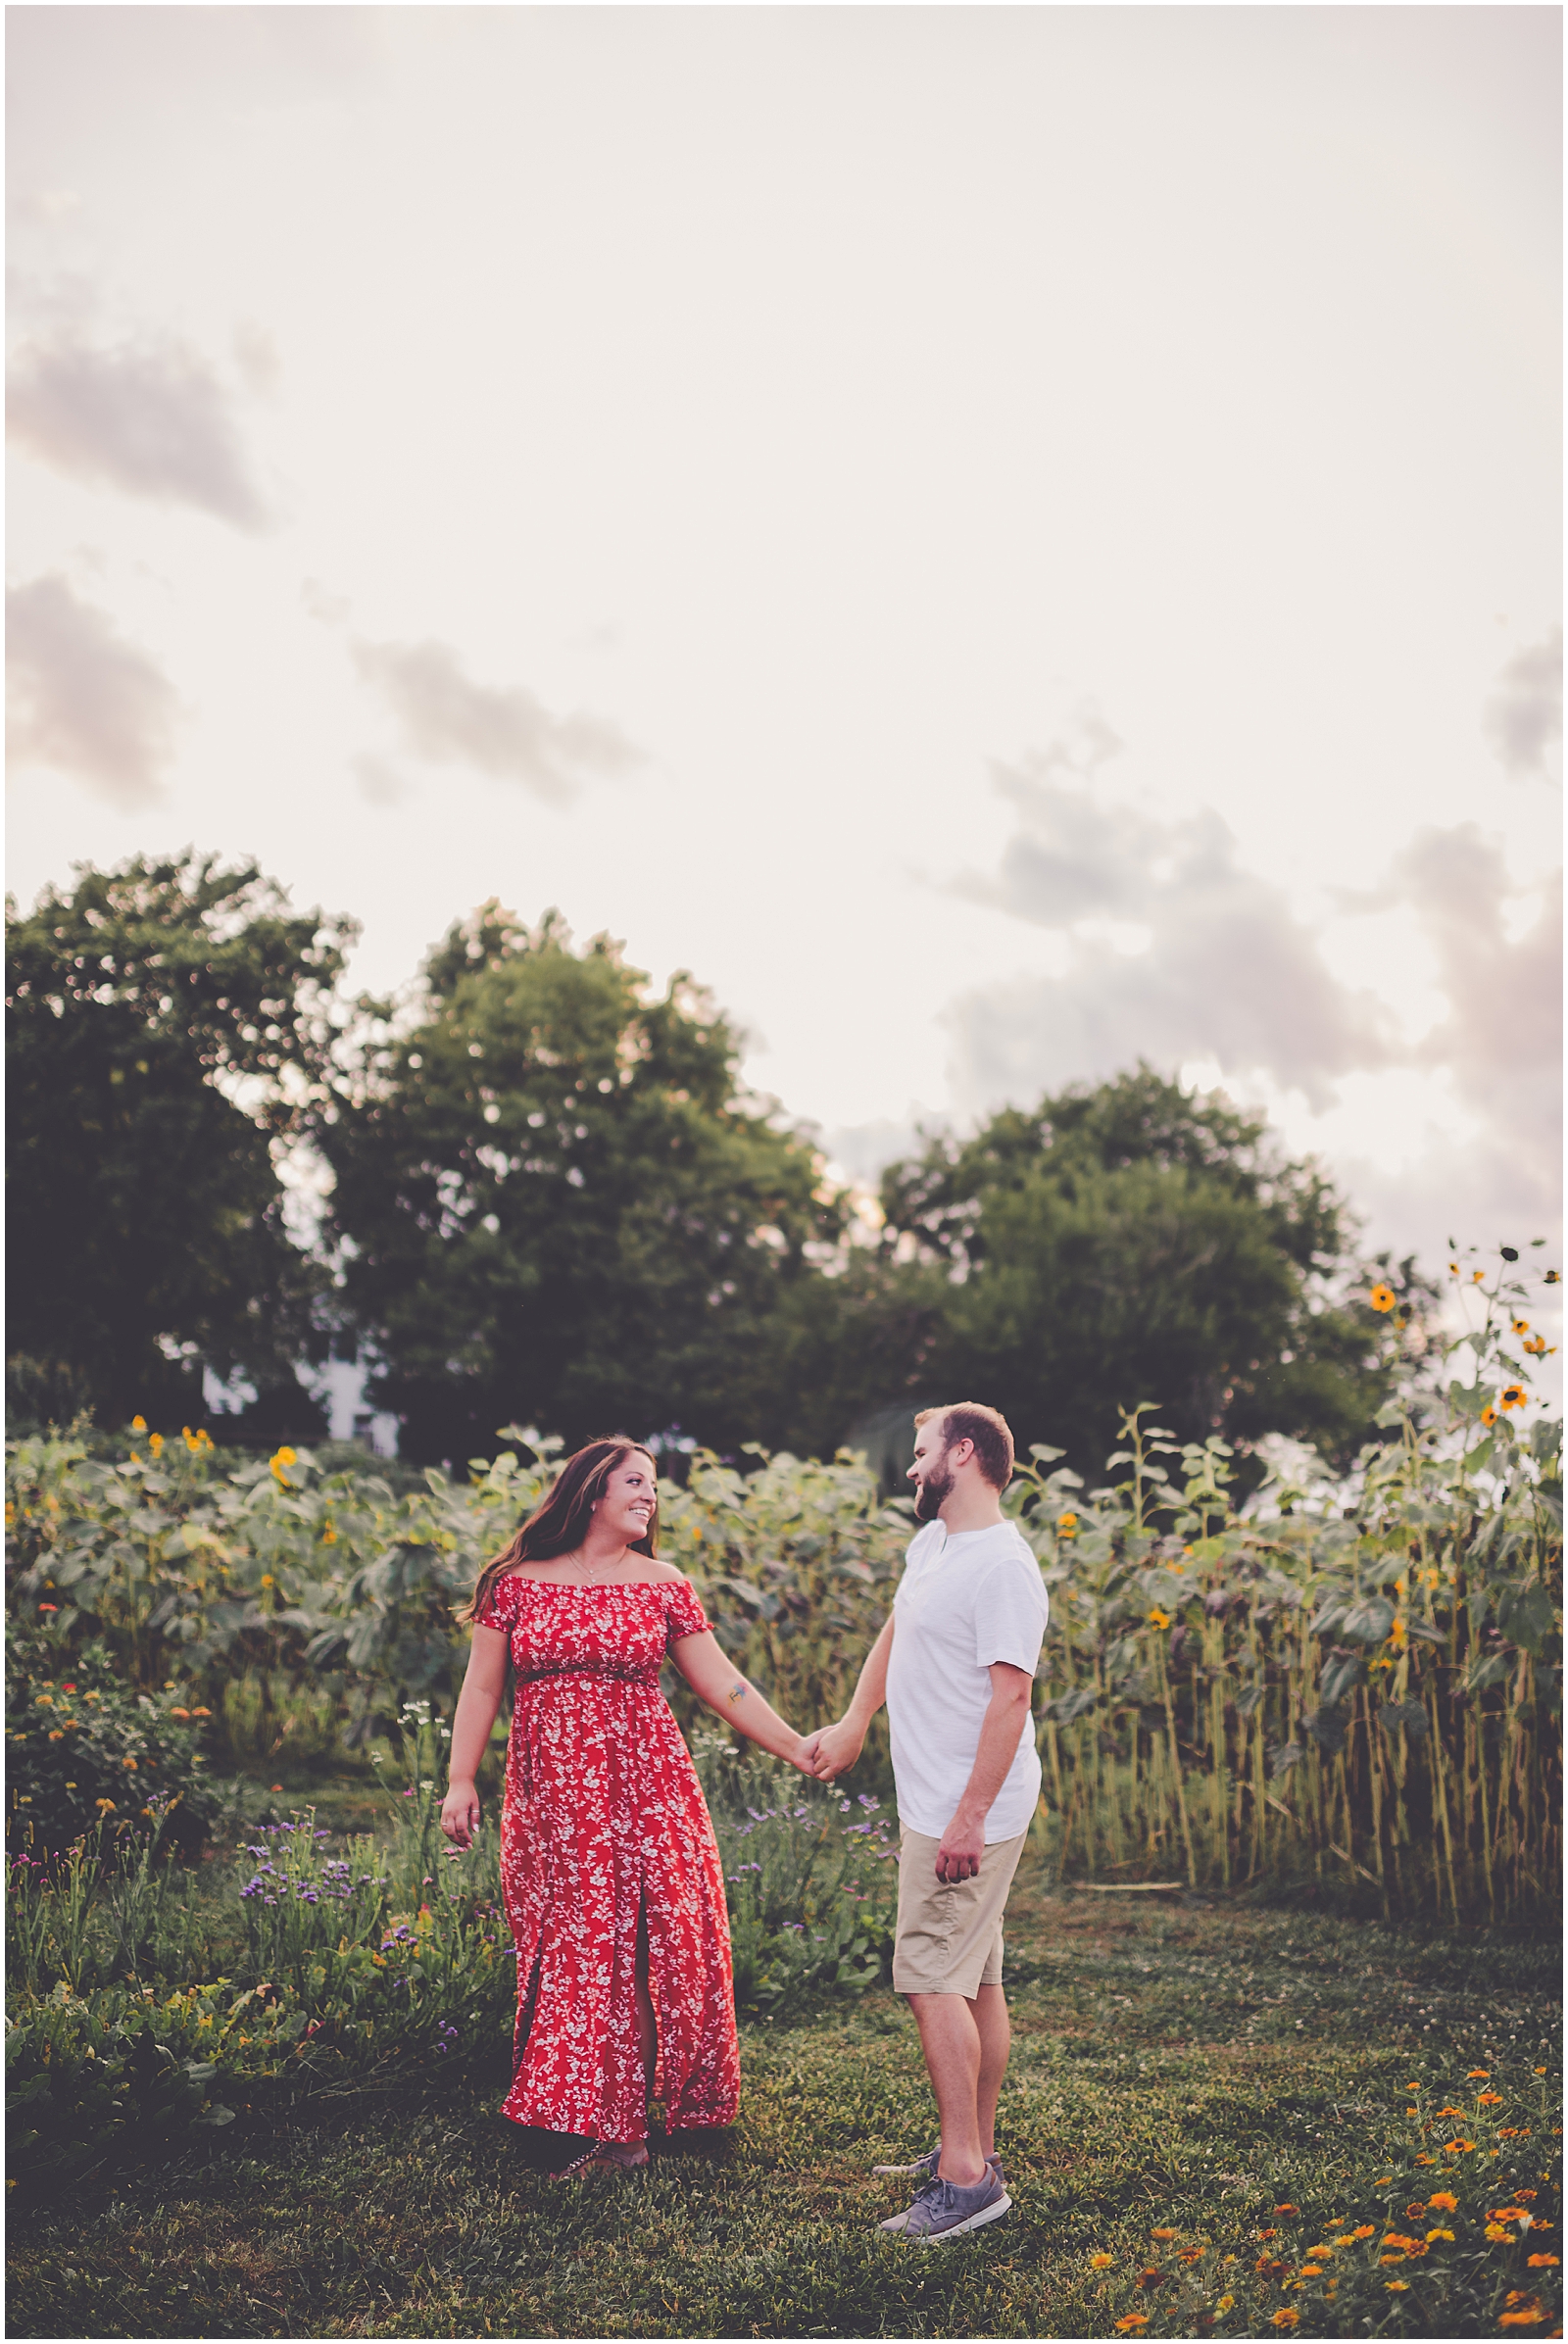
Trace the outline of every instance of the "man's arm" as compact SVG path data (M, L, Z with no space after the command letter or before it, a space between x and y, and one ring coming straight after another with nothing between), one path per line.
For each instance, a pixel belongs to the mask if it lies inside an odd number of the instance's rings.
M1013 1763L1030 1703L1032 1679L1024 1670L1003 1661L990 1664L992 1695L983 1720L976 1756L967 1784L939 1845L935 1868L938 1879L948 1882L978 1876L984 1849L984 1822Z
M853 1765L859 1754L872 1720L885 1701L888 1667L895 1623L891 1612L860 1670L854 1695L842 1721L807 1738L814 1745L813 1769L819 1780L830 1780Z

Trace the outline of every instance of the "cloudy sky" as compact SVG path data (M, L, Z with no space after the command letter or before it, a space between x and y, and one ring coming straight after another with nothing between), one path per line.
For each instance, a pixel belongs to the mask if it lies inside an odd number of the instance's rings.
M11 9L10 887L24 900L73 864L187 844L260 857L296 898L361 917L360 981L401 984L448 922L486 897L616 935L656 978L689 965L750 1033L749 1074L863 1175L928 1117L956 1120L1147 1057L1264 1105L1290 1144L1326 1154L1377 1241L1438 1258L1446 1240L1556 1238L1560 894L1559 38L1554 8L179 9Z

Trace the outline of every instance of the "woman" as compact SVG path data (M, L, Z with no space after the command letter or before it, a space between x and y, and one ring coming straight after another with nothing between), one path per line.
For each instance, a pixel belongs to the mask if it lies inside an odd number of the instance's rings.
M579 1449L508 1547L482 1570L465 1617L473 1622L472 1651L453 1726L450 1783L441 1828L461 1848L470 1844L480 1814L474 1780L502 1697L509 1658L517 1678L502 1817L501 1882L518 1956L514 2083L503 2110L514 2123L588 2139L595 2162L630 2168L647 2162L648 2100L662 2100L667 2132L730 2125L736 2118L740 2075L722 1870L701 1787L658 1680L666 1652L698 1696L765 1750L810 1772L808 1746L725 1660L687 1579L657 1555L657 1472L651 1455L622 1436Z

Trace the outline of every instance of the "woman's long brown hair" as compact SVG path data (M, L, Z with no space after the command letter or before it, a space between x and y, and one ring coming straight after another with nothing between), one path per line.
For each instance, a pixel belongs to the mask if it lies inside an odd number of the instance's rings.
M588 1533L593 1505L604 1494L612 1476L631 1453L653 1456L627 1436L616 1435L595 1440L566 1459L547 1493L506 1547L481 1569L470 1600L457 1615L460 1622L472 1622L488 1607L497 1580L519 1562L547 1560L579 1547ZM654 1474L655 1509L643 1538L633 1542L630 1550L657 1558L657 1467Z

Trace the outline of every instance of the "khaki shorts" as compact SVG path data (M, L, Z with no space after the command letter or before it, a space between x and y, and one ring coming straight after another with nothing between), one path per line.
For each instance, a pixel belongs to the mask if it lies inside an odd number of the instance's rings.
M985 1846L979 1876L962 1881L939 1881L934 1868L941 1840L905 1828L902 1832L893 1983L899 1993L956 1993L972 2000L982 1985L1003 1982L1003 1922L1008 1891L1028 1833Z

